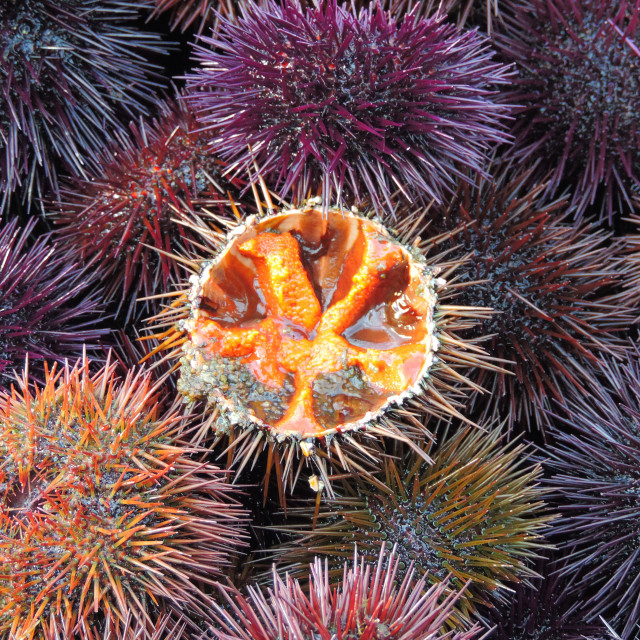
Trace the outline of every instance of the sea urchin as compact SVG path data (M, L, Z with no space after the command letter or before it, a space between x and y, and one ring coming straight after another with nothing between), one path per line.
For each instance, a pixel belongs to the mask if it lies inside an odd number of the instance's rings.
M447 440L446 430L439 434L444 443L437 450L432 443L425 451L434 459L430 465L415 449L402 456L387 457L375 475L346 478L342 483L339 497L329 499L319 507L316 501L288 511L315 526L310 530L307 525L286 525L277 529L299 535L293 542L274 548L273 556L288 569L297 571L310 555L319 554L332 557L349 557L355 544L367 559L377 556L380 545L396 546L402 571L414 564L418 575L428 574L428 582L437 583L450 579L452 589L460 589L470 580L469 586L456 605L467 616L478 602L486 602L488 593L495 592L495 597L504 600L507 584L537 574L527 563L544 544L540 534L551 518L542 513L544 491L536 484L542 472L539 465L529 465L522 446L503 446L498 428L486 433L474 426L460 430Z
M294 188L294 203L321 188L323 203L342 202L343 191L349 193L348 204L370 200L376 210L392 208L390 194L399 189L412 198L417 194L441 200L462 166L481 169L487 148L506 139L501 123L508 109L494 99L495 90L509 79L508 67L496 62L486 40L476 32L459 32L440 15L424 19L411 14L400 20L379 6L357 12L332 0L323 0L306 9L296 0L268 1L247 5L239 20L222 19L214 37L202 37L196 48L196 61L201 65L189 76L187 93L203 127L208 128L221 156L240 172L247 172L257 162L261 175L283 194Z
M557 522L552 532L562 550L572 551L563 573L571 576L574 587L584 598L588 621L597 621L601 616L613 623L616 630L624 638L633 637L640 614L640 353L637 348L630 349L627 362L605 361L599 375L593 374L583 381L588 393L576 391L567 395L552 432L556 442L555 448L547 450L549 457L546 465L552 475L550 480L562 519Z
M565 178L573 184L573 201L580 215L595 202L611 221L614 212L628 212L631 207L631 190L640 185L640 124L637 116L640 111L640 3L635 0L510 0L506 3L505 15L509 28L504 36L497 39L507 59L517 62L520 68L519 85L512 100L523 106L516 121L516 156L526 163L542 157L544 168L554 168L547 192L552 194Z
M88 269L77 266L67 251L52 242L49 234L32 241L31 237L36 223L34 218L21 229L17 219L15 219L4 225L0 224L0 390L7 386L14 369L22 370L27 355L34 373L44 359L61 361L65 358L77 359L84 350L91 352L98 348L98 340L108 332L98 324L102 307L99 290L91 289L92 281L88 276Z
M446 628L452 619L457 594L445 595L446 583L428 588L426 578L415 579L411 570L399 581L400 558L393 551L387 555L383 548L374 566L355 557L352 566L345 564L341 583L330 587L327 564L318 559L310 567L309 590L308 596L296 579L287 576L284 580L274 571L268 598L255 587L249 589L248 598L237 592L227 595L228 607L216 607L217 625L210 631L215 640L306 640L313 638L321 640L424 640L431 638L442 640L471 640L478 633L478 628L446 632Z
M506 372L479 371L475 381L492 392L473 399L485 419L498 420L507 416L509 427L519 424L535 431L544 427L544 409L549 408L551 398L561 399L563 387L579 383L582 367L596 364L603 355L625 351L621 336L632 320L631 312L622 299L613 298L614 287L623 280L616 259L618 244L595 224L573 225L567 218L572 210L562 198L552 199L545 194L545 183L530 186L531 171L515 172L507 164L491 166L496 178L477 177L474 185L461 181L456 197L445 207L432 210L436 228L447 229L442 235L425 240L424 245L432 244L455 259L470 258L457 272L459 283L464 285L459 297L460 303L493 308L497 312L486 319L478 329L492 336L485 346L490 354L514 365L505 364Z
M60 200L49 205L49 212L56 224L59 241L72 248L79 262L92 261L106 283L105 300L114 300L131 315L137 295L150 296L168 288L171 279L178 279L184 274L173 254L185 251L184 244L193 237L186 222L196 215L193 209L216 209L231 185L220 177L223 165L207 147L207 136L192 132L196 127L194 118L182 102L166 102L159 105L160 116L153 121L130 126L131 137L112 149L113 160L104 161L90 177L69 180L60 191Z
M562 561L548 553L535 564L538 575L518 584L513 595L500 606L488 609L483 618L487 625L494 628L492 635L493 640L601 640L609 637L604 624L599 620L588 622L584 621L584 611L580 608L584 599L583 595L575 592L568 580L559 575L562 571Z
M189 457L189 452L175 440L184 424L175 407L163 412L149 374L131 371L123 381L114 376L114 365L107 365L91 376L88 362L47 373L44 384L31 389L25 374L18 389L0 397L0 637L16 639L80 638L93 640L113 631L115 638L133 619L153 635L157 620L168 606L207 614L206 596L201 592L202 585L216 582L241 540L242 510L233 499L233 491L226 479L228 473ZM103 628L107 621L113 629Z
M119 116L129 117L143 112L157 84L152 78L158 76L157 67L146 60L143 54L152 51L157 54L165 51L159 36L139 30L126 24L134 22L145 5L151 6L152 0L139 0L134 4L120 0L3 0L0 10L0 158L0 212L13 191L22 183L29 198L34 189L41 190L41 173L50 187L57 185L56 168L59 158L76 174L82 175L87 165L98 161L104 146L104 138L120 127Z
M278 481L289 479L293 484L298 475L293 462L309 458L318 468L327 486L326 456L350 468L358 454L375 462L355 436L361 430L371 436L388 436L402 440L428 434L420 419L412 415L411 402L431 413L455 413L456 392L464 397L464 391L451 389L453 383L464 379L456 369L489 365L480 349L455 337L455 331L468 328L488 314L486 309L457 307L446 303L446 284L418 251L393 237L381 222L341 208L323 210L315 198L300 208L284 209L265 217L250 216L225 238L203 228L202 239L218 252L211 260L192 261L191 287L157 318L170 328L157 336L169 359L180 358L180 389L189 401L206 400L202 434L209 426L219 437L230 435L236 464L243 467L265 448L269 450L268 476L272 462L278 467ZM414 225L405 228L409 240Z

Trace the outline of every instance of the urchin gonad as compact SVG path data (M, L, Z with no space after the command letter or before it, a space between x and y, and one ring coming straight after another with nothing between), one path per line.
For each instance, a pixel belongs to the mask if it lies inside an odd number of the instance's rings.
M395 240L379 222L344 210L294 209L262 219L252 217L231 233L225 247L214 260L205 263L199 275L194 275L189 296L190 315L182 324L188 338L184 344L179 389L189 399L207 398L223 409L231 423L260 427L274 441L299 440L305 453L315 439L365 426L387 409L414 394L433 363L438 344L435 334L436 278L422 258Z

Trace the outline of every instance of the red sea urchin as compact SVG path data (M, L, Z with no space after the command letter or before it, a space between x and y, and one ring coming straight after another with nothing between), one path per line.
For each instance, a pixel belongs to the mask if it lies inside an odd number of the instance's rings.
M631 189L640 185L640 125L638 119L640 108L640 1L632 0L509 0L505 2L505 20L509 26L505 35L496 39L506 58L517 62L520 69L519 86L511 100L523 105L516 122L515 154L525 163L541 158L544 169L554 168L547 192L552 194L565 180L573 185L573 201L580 216L592 204L597 204L610 221L616 211L626 213L631 209Z
M173 608L206 615L209 604L201 586L219 579L242 538L243 512L233 498L234 491L226 480L227 472L190 458L189 453L176 439L185 423L174 407L163 413L158 402L159 390L143 372L130 372L123 381L114 376L114 366L109 364L91 376L88 362L72 368L48 372L43 386L29 387L25 374L19 389L0 396L0 567L0 637L14 640L62 638L95 639L111 633L121 639L133 620L152 637L158 628L156 621Z
M228 607L216 606L216 626L211 629L211 636L216 640L306 640L310 638L324 640L472 640L480 630L475 626L466 630L446 631L445 627L451 623L457 594L445 595L446 583L428 588L426 577L416 580L411 570L400 580L398 569L401 560L393 551L387 556L382 549L376 565L369 565L355 556L352 567L345 563L341 584L329 586L327 565L318 558L310 568L309 591L308 596L298 582L289 576L283 579L274 571L268 598L256 588L250 588L247 597L237 592L227 595Z
M412 406L437 414L451 414L464 392L452 385L464 379L459 370L474 366L490 366L483 351L472 342L461 341L455 334L487 316L487 309L448 305L446 284L418 251L394 239L382 223L343 209L323 210L315 199L300 208L284 209L264 218L250 217L226 238L202 228L202 243L211 246L214 259L192 261L191 287L157 318L168 331L156 335L170 360L180 359L180 389L189 401L206 400L201 435L211 428L218 437L230 436L235 464L243 468L263 450L268 449L266 479L275 463L282 501L284 486L293 487L306 457L316 464L329 491L326 461L336 462L343 468L360 468L363 459L376 463L366 446L380 435L404 440L430 436L420 417L414 416ZM407 222L405 241L412 241L412 225Z
M470 616L479 602L508 600L508 584L536 575L529 562L545 544L541 534L551 517L543 513L545 491L538 484L542 468L528 463L523 446L504 446L498 428L486 433L475 426L461 429L447 440L446 429L437 434L444 444L437 448L431 443L425 450L434 461L430 464L415 450L384 458L377 473L366 476L350 477L335 485L338 497L328 499L320 505L312 499L287 512L305 523L276 527L278 531L297 535L296 539L273 549L273 555L281 566L298 574L310 555L322 555L335 559L351 556L354 546L368 559L376 558L381 545L396 546L401 573L413 564L419 576L427 575L430 583L449 581L451 589L459 589L471 582L455 606L465 616Z
M19 220L15 219L0 227L0 390L7 386L14 369L22 369L27 355L34 372L43 359L59 360L79 357L85 349L91 352L99 348L98 341L109 331L98 323L103 310L99 291L92 290L87 268L80 268L70 258L69 251L53 243L49 234L34 240L30 239L36 222L32 220L22 229L17 225Z
M128 117L143 112L157 84L151 78L159 77L158 67L146 61L143 54L164 52L159 36L126 26L137 18L141 9L152 4L152 0L139 0L134 4L120 0L3 0L0 7L0 156L0 212L20 184L28 200L45 185L57 187L56 163L59 158L76 174L82 175L88 164L96 164L103 148L105 133L110 139L114 129L122 128L117 118L121 115Z
M91 260L101 270L101 276L107 283L105 300L115 300L128 316L133 314L136 297L153 295L167 288L171 279L180 279L184 272L172 254L184 252L184 243L194 236L185 222L196 216L194 209L216 209L231 185L221 177L222 164L207 147L207 137L194 131L195 121L189 110L178 101L160 104L160 116L154 121L131 125L131 137L111 150L115 159L103 162L90 177L71 180L61 189L60 200L49 205L48 209L57 226L57 236L61 242L73 248L79 261Z
M478 32L460 32L440 16L423 19L411 14L398 19L378 6L356 12L331 0L324 0L304 9L297 0L267 1L246 6L239 20L221 18L219 30L196 46L196 60L200 65L188 78L188 94L203 128L208 128L218 150L237 172L252 170L256 161L261 174L282 194L293 191L295 203L321 188L323 202L361 202L366 195L376 210L393 209L389 195L399 189L410 197L420 196L441 200L456 176L461 176L460 166L481 169L487 149L507 139L501 124L509 109L494 99L497 88L508 82L510 70L495 61L487 42Z
M640 352L637 347L630 349L626 363L605 362L600 373L585 378L583 385L588 391L567 393L564 406L560 407L552 431L556 446L545 451L548 457L546 466L551 476L549 482L554 489L553 498L562 517L554 526L552 536L561 550L570 553L563 572L571 577L573 588L585 604L587 621L608 620L623 638L634 637L640 614Z
M612 294L623 278L616 259L618 246L608 233L591 224L573 225L567 219L571 211L564 200L548 198L544 184L528 185L531 171L515 173L507 166L494 165L491 169L497 175L493 180L478 176L473 186L463 181L450 205L430 211L436 227L447 231L424 242L426 246L431 244L455 259L470 258L457 272L457 281L464 286L459 299L461 304L491 307L498 312L485 319L478 330L492 336L484 346L491 355L514 363L503 366L514 373L480 371L475 380L492 393L474 397L474 409L483 414L483 420L508 420L508 426L521 425L533 431L544 428L544 409L549 408L551 398L561 399L565 386L578 383L584 366L596 365L603 355L624 352L623 336L633 318L630 308Z

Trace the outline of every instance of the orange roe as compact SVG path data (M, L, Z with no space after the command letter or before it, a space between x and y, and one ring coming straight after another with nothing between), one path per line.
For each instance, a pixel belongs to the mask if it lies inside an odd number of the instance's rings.
M398 277L409 271L410 254L368 221L357 219L360 226L360 249L344 256L343 271L350 261L359 260L359 265L353 265L350 286L338 300L330 302L324 311L301 255L300 241L290 232L268 229L236 244L237 254L252 261L266 316L246 327L228 326L228 322L217 321L205 313L200 313L192 327L191 340L210 357L232 358L249 368L254 378L267 388L280 390L288 377L293 379L294 393L285 403L286 409L280 419L269 426L277 433L305 437L325 435L328 428L317 419L314 407L314 383L321 375L344 371L355 366L380 397L398 396L418 381L432 344L423 338L388 349L365 348L351 343L343 334L373 307L403 293L395 290L402 281L406 290L408 276ZM416 308L424 307L423 301L417 301ZM424 320L416 310L418 321Z

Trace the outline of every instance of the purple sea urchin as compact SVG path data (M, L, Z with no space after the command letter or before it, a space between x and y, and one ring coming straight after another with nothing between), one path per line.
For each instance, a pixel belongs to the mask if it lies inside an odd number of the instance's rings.
M155 335L170 362L180 360L180 388L190 402L205 400L202 436L210 428L219 439L230 436L231 462L242 468L267 449L267 481L274 464L282 501L285 487L292 489L307 458L316 465L329 491L327 463L360 470L365 459L370 464L377 459L366 448L378 436L419 439L430 433L414 409L438 415L453 415L465 393L453 384L465 380L461 372L470 367L493 366L473 341L463 341L455 335L487 315L487 309L455 306L451 300L434 257L433 266L411 245L416 219L408 219L394 238L381 222L340 208L323 211L315 198L301 207L276 211L268 199L268 217L251 216L224 238L204 226L200 244L211 248L209 259L191 260L191 286L155 319L166 331ZM366 434L360 443L359 430Z
M555 448L546 451L550 457L546 464L552 475L551 480L558 509L562 516L554 527L553 533L559 547L564 550L572 549L563 573L571 575L574 587L583 597L587 612L586 621L597 621L601 616L610 621L623 638L633 637L640 614L640 549L638 544L640 530L640 352L635 348L630 350L627 361L623 363L612 361L605 363L600 374L586 377L583 384L589 393L577 391L567 394L563 414L556 417L557 423L551 432L556 442Z
M463 175L459 166L481 169L487 148L506 139L501 122L509 109L494 100L495 89L508 81L510 71L493 60L487 41L476 32L459 32L441 16L423 19L410 15L398 20L379 6L356 13L334 0L326 0L304 9L297 0L285 0L281 6L273 0L247 6L239 20L223 19L214 37L203 37L196 49L196 61L201 65L188 78L188 94L202 127L208 128L218 151L239 173L252 169L255 160L262 175L282 194L293 191L295 203L308 196L309 190L321 189L324 204L336 200L351 203L370 199L375 209L393 209L389 195L399 189L409 196L442 199L455 177Z
M42 175L47 185L57 187L56 162L60 158L76 174L82 175L88 164L96 164L103 148L105 132L120 128L118 115L132 116L143 111L156 84L151 78L157 76L157 67L144 59L143 53L164 51L159 37L125 25L136 19L140 9L151 5L152 0L139 0L135 6L122 0L5 0L0 11L0 172L1 211L18 185L22 185L29 199L34 190L40 192Z
M631 206L630 197L632 187L640 185L640 127L637 116L640 108L640 5L636 0L509 0L505 14L509 28L506 35L497 39L507 59L517 61L520 68L519 88L511 100L524 105L516 121L515 155L525 163L542 157L544 168L554 167L547 191L551 194L566 180L573 184L573 202L581 216L589 205L598 204L611 221L614 211L628 212Z
M453 258L469 257L465 266L458 270L458 281L466 286L460 294L460 303L490 307L498 312L483 321L480 331L493 336L485 346L492 355L514 363L503 366L515 376L502 372L480 372L475 381L491 390L490 394L474 397L475 406L490 420L508 419L508 426L520 423L531 429L544 428L543 410L550 407L550 398L560 399L567 383L578 384L584 363L596 364L604 354L624 352L624 343L621 337L633 318L630 309L612 296L612 286L621 282L621 269L616 265L617 243L594 224L572 225L567 220L570 210L565 201L547 197L544 184L529 186L530 171L517 174L494 165L496 177L488 180L480 175L473 186L461 181L456 197L446 206L432 211L438 229L447 229L442 235L425 241L448 253Z
M341 496L327 501L318 507L316 503L290 510L290 514L301 516L305 522L315 521L313 530L297 525L286 525L277 529L300 535L294 542L274 548L274 556L288 569L298 569L310 555L319 554L335 557L349 557L355 543L360 553L369 558L376 556L380 545L397 545L397 554L402 570L414 564L418 575L427 575L430 582L437 583L450 578L451 588L458 589L472 581L456 605L465 616L471 613L478 602L485 602L491 591L496 599L507 599L502 592L506 584L536 575L528 562L545 543L539 535L551 518L542 514L544 491L536 484L542 472L538 465L528 465L523 446L503 446L498 428L486 433L474 426L455 433L436 451L432 443L425 450L434 461L429 465L417 451L412 451L399 460L388 456L381 464L381 470L374 476L347 479L342 483Z
M341 584L330 586L327 565L317 558L310 570L308 596L294 577L282 578L274 571L268 599L255 587L249 588L247 597L237 592L227 595L228 607L216 606L215 616L217 623L210 631L215 640L303 640L314 638L325 640L424 640L430 638L445 640L471 640L480 630L475 626L471 629L445 632L443 628L452 620L457 594L446 595L446 582L427 589L426 577L416 580L411 570L401 580L399 573L400 558L392 551L387 557L383 549L379 554L376 565L369 565L355 556L352 567L345 563Z
M91 290L86 268L80 268L71 260L68 252L52 242L52 238L46 235L32 241L31 237L36 221L31 219L22 230L15 219L0 227L0 389L7 386L14 369L22 369L28 355L32 369L40 368L42 359L53 359L61 361L65 358L77 358L85 348L91 351L97 349L99 339L108 333L99 323L102 309L99 291Z
M599 621L585 622L580 608L581 598L575 594L568 582L557 574L563 565L546 557L538 561L536 568L539 575L519 584L514 593L503 605L487 610L485 617L488 626L493 627L492 640L568 640L603 639L608 637L606 626Z
M88 362L71 369L47 372L44 385L30 388L25 374L18 390L0 396L0 567L0 636L23 640L65 637L95 640L106 634L105 620L116 638L134 621L152 635L164 608L183 608L206 616L208 604L201 587L220 578L234 548L241 544L243 512L233 498L233 489L226 480L227 472L190 458L189 450L176 441L185 422L174 407L162 412L158 400L159 390L143 372L130 372L123 381L114 376L114 365L107 365L91 376Z
M623 272L623 289L618 297L625 303L633 308L636 316L640 316L640 213L635 213L625 220L635 227L636 233L629 232L621 238L621 254L619 262L619 267ZM640 201L638 201L637 211L640 212Z
M50 205L51 216L58 226L57 233L60 242L74 248L79 261L91 260L107 282L105 300L116 300L129 316L133 312L136 296L151 296L167 288L171 279L178 279L184 274L173 254L184 252L184 243L194 236L186 222L196 216L194 209L217 208L231 185L219 176L223 165L207 147L207 142L203 134L190 132L195 128L195 120L183 104L170 102L162 104L160 117L150 123L142 121L137 126L131 125L131 138L113 150L114 160L103 162L89 178L72 180L61 189L61 200Z

